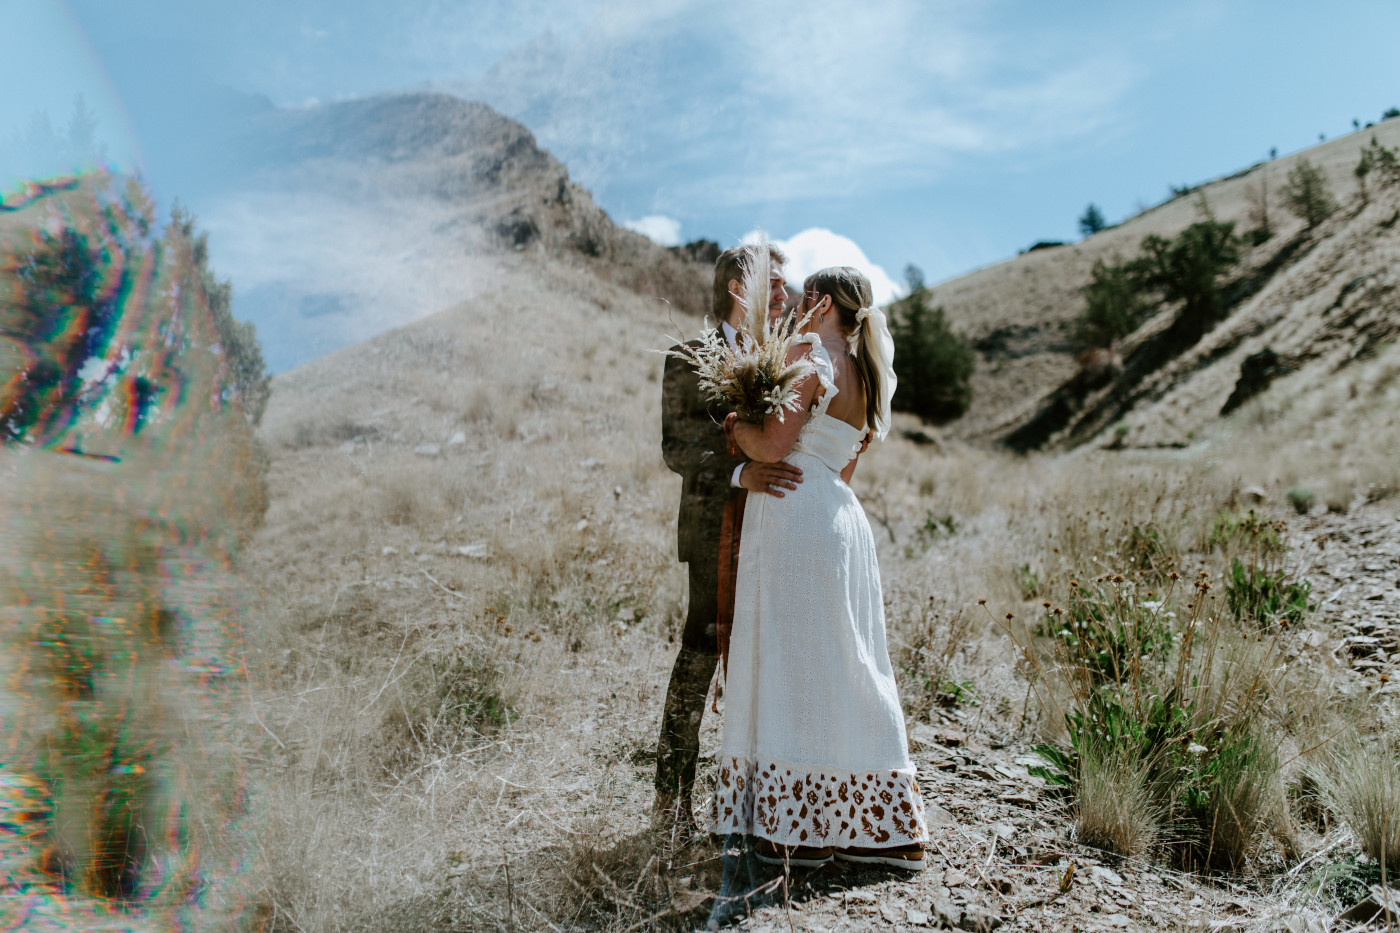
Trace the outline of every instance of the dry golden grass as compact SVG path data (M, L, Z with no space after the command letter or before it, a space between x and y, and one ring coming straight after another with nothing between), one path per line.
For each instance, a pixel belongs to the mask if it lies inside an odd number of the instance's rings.
M1090 746L1078 763L1078 788L1073 810L1075 839L1085 844L1129 857L1149 855L1159 835L1160 809L1154 801L1148 783L1148 764L1130 750Z
M540 262L508 269L499 291L280 377L262 431L273 458L269 517L244 566L259 586L255 708L272 734L261 769L265 894L281 929L504 928L688 926L717 868L707 845L676 850L647 833L656 726L685 603L684 568L673 560L678 481L659 460L659 379L664 333L693 332L698 323L568 265ZM939 715L931 684L972 682L981 704L977 729L1025 745L1057 729L1028 696L1010 640L974 608L981 597L1027 621L1076 580L1110 572L1220 576L1226 556L1205 546L1219 511L1240 508L1242 486L1261 484L1275 505L1292 483L1382 495L1395 484L1395 468L1344 435L1352 419L1384 439L1395 364L1386 346L1324 388L1283 381L1192 448L1015 456L943 438L937 447L912 444L899 431L864 455L853 482L876 531L888 607L888 632L910 714ZM1337 696L1311 662L1270 669L1270 722L1292 722L1276 736L1268 771L1227 801L1240 826L1266 826L1280 841L1237 833L1240 852L1293 846L1281 789L1359 704ZM1131 768L1106 760L1080 835L1118 838L1127 851L1151 851L1158 815L1133 804ZM1224 718L1267 658L1242 637L1212 657L1198 706ZM718 717L707 714L702 748L714 751ZM713 780L702 759L700 800Z
M1391 876L1400 870L1400 765L1392 745L1384 740L1367 744L1353 738L1336 744L1312 772L1322 801L1354 835L1363 853Z

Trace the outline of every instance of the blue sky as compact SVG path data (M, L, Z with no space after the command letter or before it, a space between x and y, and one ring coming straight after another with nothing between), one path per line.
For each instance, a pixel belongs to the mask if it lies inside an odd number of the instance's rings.
M247 0L237 5L177 0L0 0L10 36L0 76L13 91L0 105L0 138L45 107L62 123L79 91L95 106L112 161L143 164L160 194L197 202L211 155L190 141L192 127L241 105L226 89L287 105L428 86L483 99L526 124L619 222L653 218L651 230L733 242L757 225L781 240L818 227L848 238L894 277L912 261L934 282L1004 258L1037 240L1076 237L1076 219L1091 200L1113 221L1164 198L1170 184L1193 183L1338 134L1400 103L1400 2L1359 0L1329 6L1224 0L1170 3L917 2L913 0L732 2L721 0L454 2L450 0Z

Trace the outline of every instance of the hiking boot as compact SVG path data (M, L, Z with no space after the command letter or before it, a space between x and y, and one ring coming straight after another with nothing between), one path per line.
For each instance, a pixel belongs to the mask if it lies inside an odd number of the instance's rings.
M771 865L787 865L793 867L818 867L832 861L834 850L830 847L792 846L776 844L766 839L758 838L755 843L755 854L759 861Z
M922 870L925 866L925 859L922 845L916 843L898 846L881 848L850 847L835 849L835 859L852 863L881 865L913 871Z

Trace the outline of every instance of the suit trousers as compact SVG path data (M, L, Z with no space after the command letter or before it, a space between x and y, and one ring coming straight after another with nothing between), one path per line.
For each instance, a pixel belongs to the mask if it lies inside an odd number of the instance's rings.
M707 695L718 661L716 622L718 607L718 554L707 560L689 562L689 587L687 616L681 639L681 647L672 671L665 704L657 752L656 787L659 799L678 802L687 808L680 816L687 819L699 752L699 733Z

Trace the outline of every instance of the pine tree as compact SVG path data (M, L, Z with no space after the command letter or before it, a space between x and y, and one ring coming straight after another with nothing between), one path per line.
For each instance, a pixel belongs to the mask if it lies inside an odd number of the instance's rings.
M1332 195L1325 176L1304 157L1288 174L1288 182L1282 190L1285 206L1306 223L1308 230L1312 230L1335 212L1338 206Z
M1079 227L1082 235L1088 237L1107 228L1107 224L1103 214L1097 206L1091 202L1078 220Z
M899 381L892 405L897 410L910 412L935 423L951 421L965 413L971 402L970 380L975 366L975 353L967 339L953 331L947 321L944 307L932 307L930 294L917 267L909 266L904 277L911 292L889 307L889 326L895 346L895 364Z

